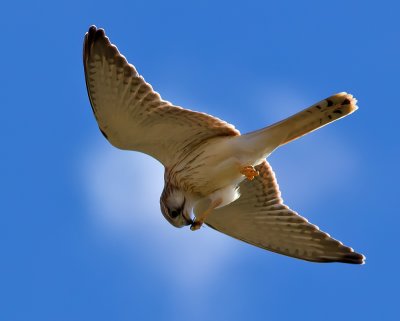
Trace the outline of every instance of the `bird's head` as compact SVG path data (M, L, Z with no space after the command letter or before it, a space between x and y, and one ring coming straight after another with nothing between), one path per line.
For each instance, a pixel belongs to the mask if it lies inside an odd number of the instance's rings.
M165 186L161 196L160 201L161 210L164 216L173 226L177 227L181 227L186 226L192 224L191 213L192 207L189 201L181 190L174 187L169 186Z

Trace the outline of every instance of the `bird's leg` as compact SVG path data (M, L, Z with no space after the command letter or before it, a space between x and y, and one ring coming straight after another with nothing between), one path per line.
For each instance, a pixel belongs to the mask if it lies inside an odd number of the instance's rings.
M193 231L200 229L206 219L211 212L222 203L222 199L218 199L214 201L207 200L207 204L200 204L198 207L197 205L195 211L196 215L195 219L193 222L190 228ZM198 214L196 213L201 212Z
M259 172L252 166L245 166L240 168L240 173L245 176L248 180L252 181L256 176L259 176Z

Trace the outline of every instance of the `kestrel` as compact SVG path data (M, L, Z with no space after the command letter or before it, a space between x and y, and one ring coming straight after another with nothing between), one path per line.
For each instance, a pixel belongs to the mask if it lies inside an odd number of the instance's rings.
M365 258L320 230L283 203L274 173L266 159L276 148L349 114L357 109L356 100L349 94L343 92L332 96L284 120L265 128L243 135L232 125L210 115L175 106L161 98L109 40L103 29L91 26L84 39L83 60L88 96L100 130L108 141L118 149L138 151L151 155L165 166L165 184L160 201L161 211L169 223L176 227L191 225L191 230L198 230L204 223L221 232L264 249L300 259L317 262L338 262L362 264Z

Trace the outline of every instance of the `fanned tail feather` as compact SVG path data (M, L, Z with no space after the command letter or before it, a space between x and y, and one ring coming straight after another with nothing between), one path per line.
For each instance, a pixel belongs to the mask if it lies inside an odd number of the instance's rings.
M352 113L359 108L356 106L357 100L352 95L342 92L325 99L314 105L280 122L279 122L268 128L268 130L282 132L282 140L279 145L283 145L302 136L328 124Z
M356 106L357 100L352 95L342 92L323 100L300 112L268 127L238 137L237 140L246 141L246 145L251 146L256 151L266 157L276 148L296 139L315 130L352 113L359 108Z

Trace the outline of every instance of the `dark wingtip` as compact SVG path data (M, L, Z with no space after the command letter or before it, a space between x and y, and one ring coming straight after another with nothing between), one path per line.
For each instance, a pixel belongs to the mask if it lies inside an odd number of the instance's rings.
M86 86L89 99L93 111L95 115L95 112L94 107L89 90L88 84L87 65L92 47L95 40L98 39L98 35L105 35L104 30L102 29L97 29L96 25L91 25L85 35L83 45L83 62ZM104 132L103 135L105 135Z
M91 44L100 38L104 38L105 37L105 33L104 29L100 28L98 28L94 25L91 25L88 30L88 31L85 35L85 41L87 45L88 48L90 48Z
M361 265L365 264L365 261L366 259L364 255L354 252L353 252L344 256L344 263L357 264L361 264Z
M91 25L89 28L88 32L91 33L96 31L97 29L98 28L94 25Z
M96 33L97 28L95 25L91 25L93 26L90 26L88 32L86 32L84 39L84 43L83 54L84 62L85 64L85 60L88 56L92 41L93 43L95 33Z
M324 258L324 261L327 262L336 262L352 264L357 264L361 265L365 264L365 259L366 259L364 255L355 252L351 252L349 253L343 254L339 257L334 258L330 257L328 258Z
M88 45L89 44L93 41L95 33L96 33L97 29L98 28L94 25L93 25L89 27L88 31L85 35L85 41Z

